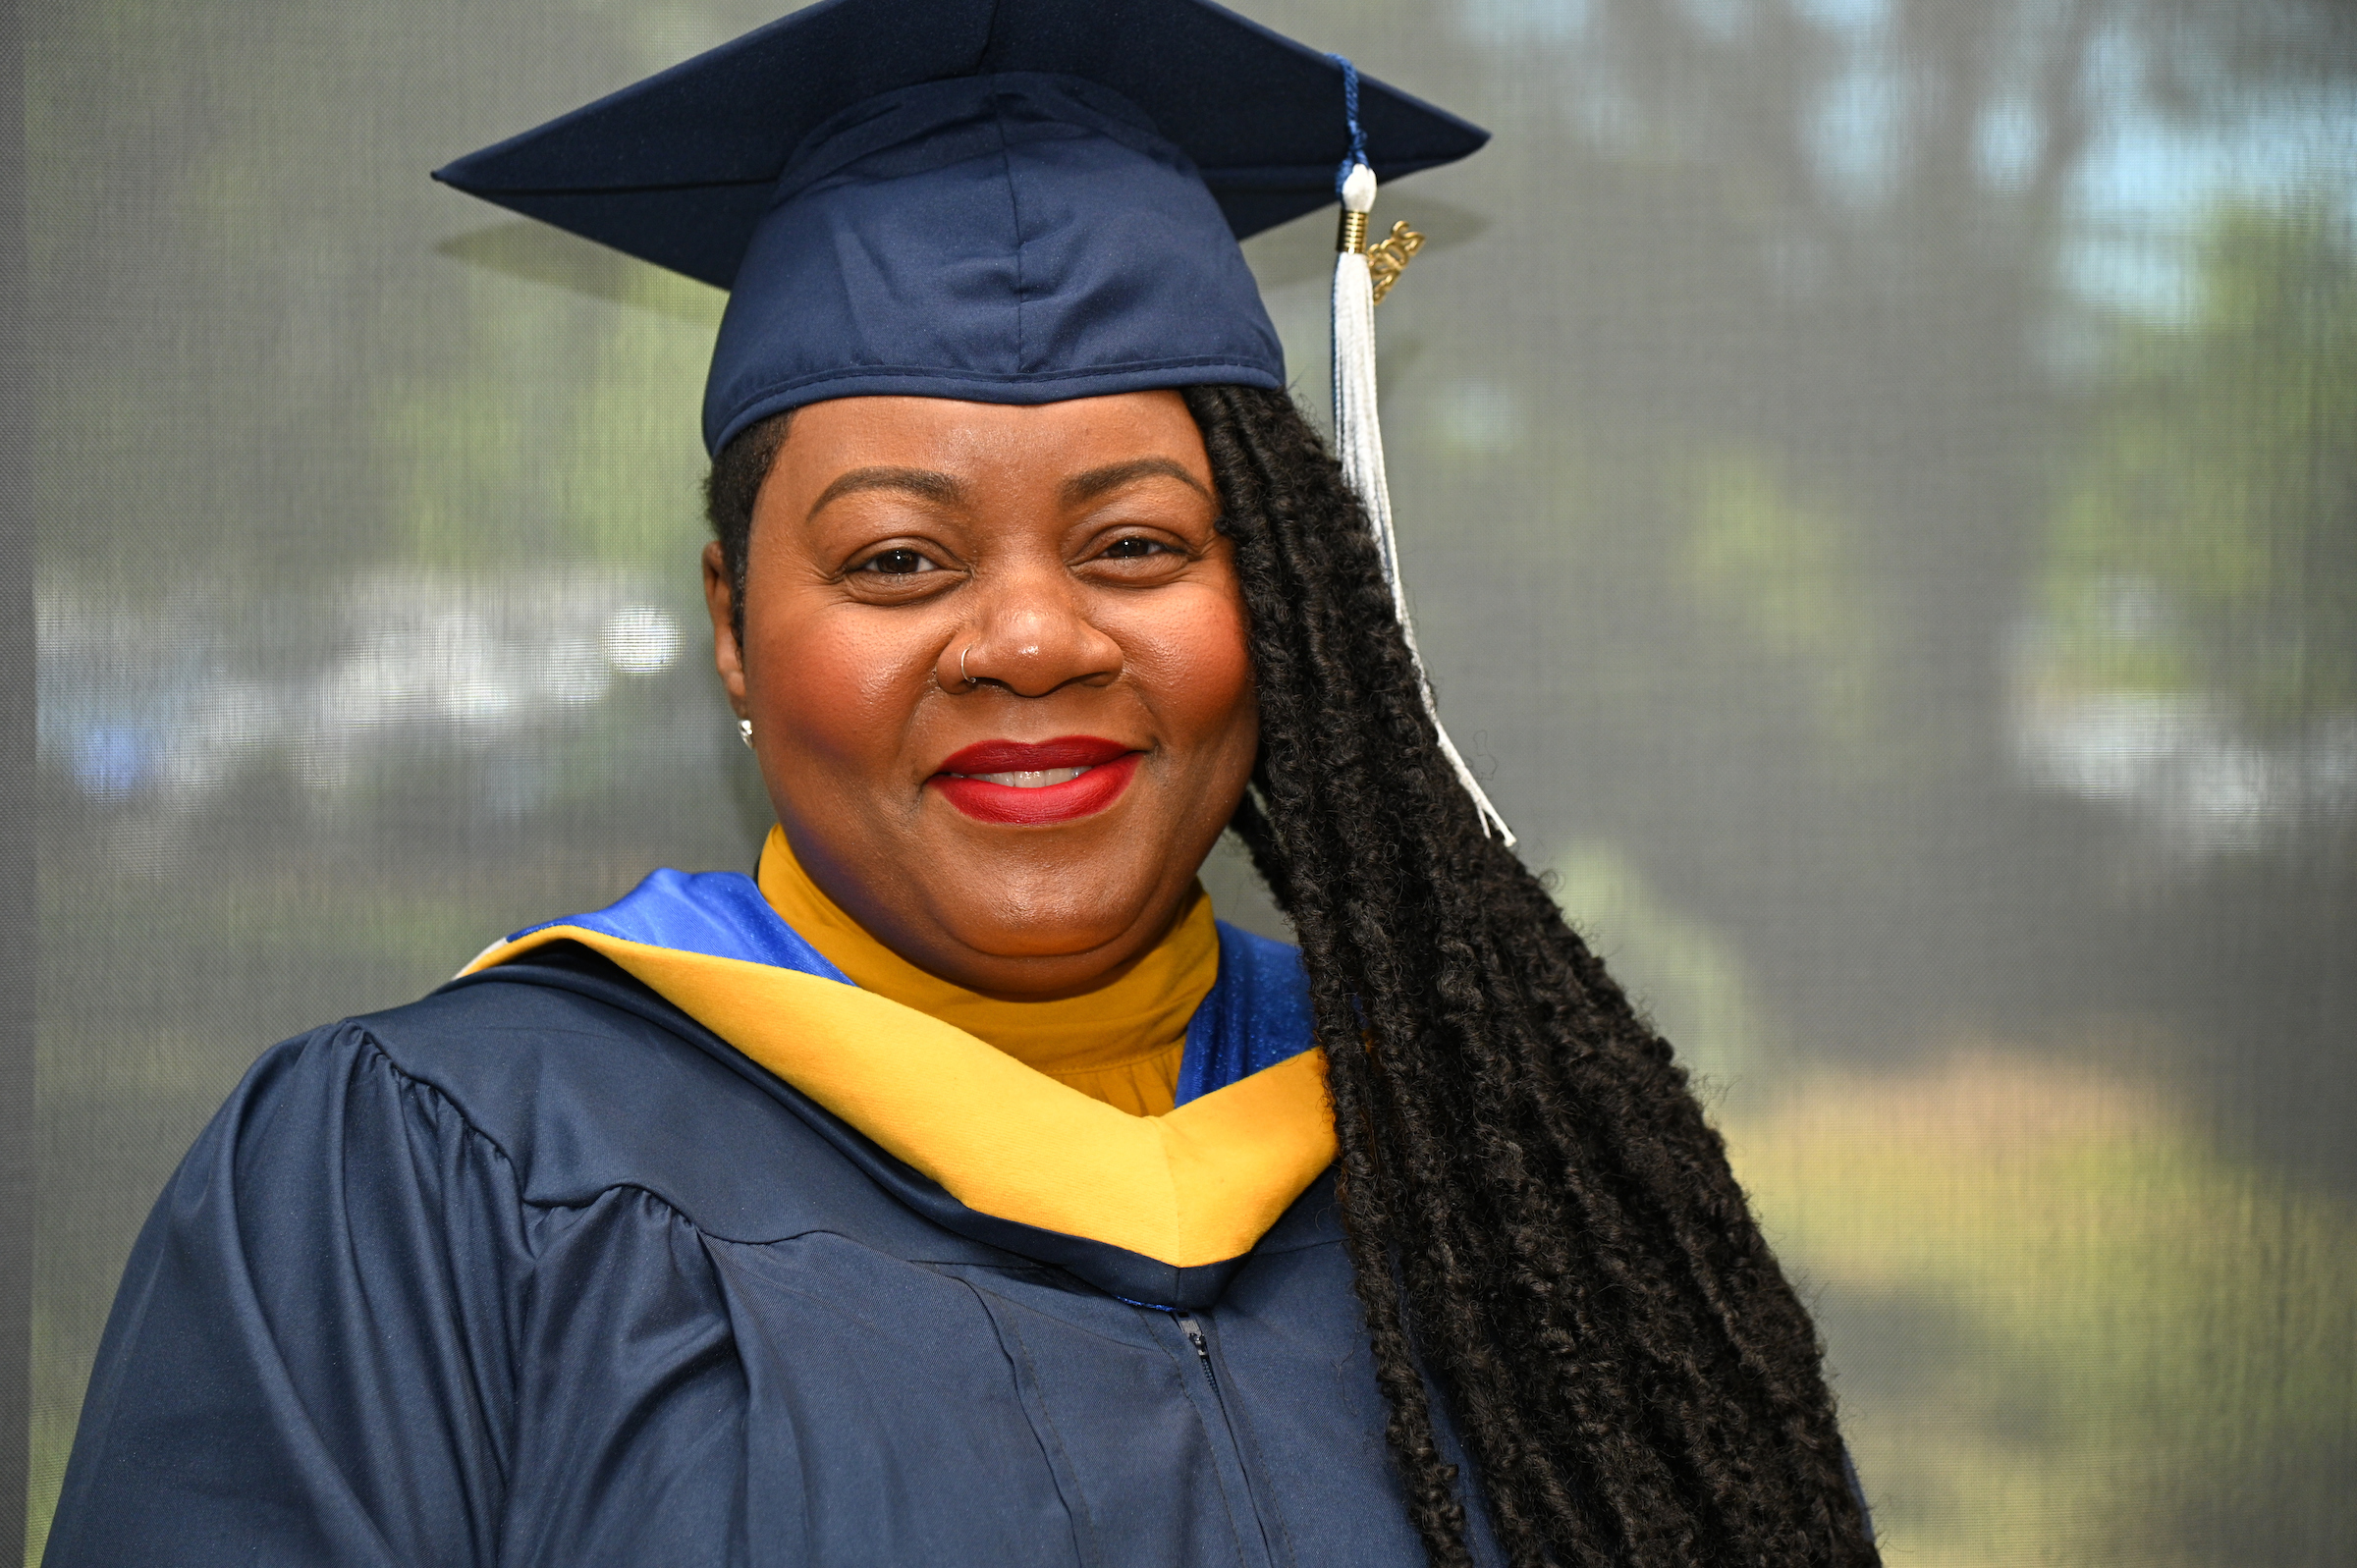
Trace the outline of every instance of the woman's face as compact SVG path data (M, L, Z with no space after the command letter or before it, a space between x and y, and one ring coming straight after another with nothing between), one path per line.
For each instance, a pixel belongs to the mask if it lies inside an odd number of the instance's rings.
M757 498L746 568L743 646L732 634L730 586L715 545L704 558L718 667L737 712L752 721L754 751L780 821L809 876L871 933L918 966L976 991L1040 997L1085 989L1163 936L1241 794L1257 752L1257 716L1241 596L1201 436L1178 394L1159 391L1022 406L894 397L843 399L798 409Z

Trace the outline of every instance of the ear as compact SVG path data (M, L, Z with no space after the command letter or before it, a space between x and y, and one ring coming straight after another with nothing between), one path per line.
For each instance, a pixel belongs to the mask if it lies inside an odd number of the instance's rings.
M713 631L715 669L720 676L732 709L740 719L747 717L746 688L742 651L735 630L734 586L719 543L706 543L702 555L703 588Z

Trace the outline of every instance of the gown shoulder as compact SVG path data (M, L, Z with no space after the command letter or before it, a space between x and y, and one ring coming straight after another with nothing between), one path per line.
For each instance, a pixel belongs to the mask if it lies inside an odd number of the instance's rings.
M100 1347L45 1560L58 1568L126 1563L489 1564L527 1515L536 1540L574 1542L549 1560L660 1560L644 1500L669 1488L679 1517L726 1521L735 1485L705 1451L742 1428L747 1397L717 1252L818 1234L930 1254L957 1251L848 1162L794 1095L603 960L577 949L289 1039L259 1058L190 1150L137 1240ZM553 1437L613 1447L601 1461L577 1464L532 1450ZM541 1478L520 1501L511 1479L526 1471Z
M904 1212L842 1156L845 1128L615 964L576 945L559 943L520 960L455 982L412 1003L345 1021L328 1049L375 1054L392 1071L431 1089L513 1165L520 1203L533 1209L576 1208L621 1186L648 1191L710 1234L734 1240L772 1241L812 1228L904 1228ZM318 1036L297 1046L318 1050Z

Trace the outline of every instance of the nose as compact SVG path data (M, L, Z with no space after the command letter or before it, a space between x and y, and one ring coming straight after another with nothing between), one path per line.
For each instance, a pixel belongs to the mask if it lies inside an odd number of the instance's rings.
M975 583L977 616L962 637L952 637L936 665L936 676L944 690L962 693L988 684L1022 697L1042 697L1070 684L1108 685L1121 675L1124 660L1121 644L1091 622L1083 590L1059 567L1011 571L992 581L990 573Z

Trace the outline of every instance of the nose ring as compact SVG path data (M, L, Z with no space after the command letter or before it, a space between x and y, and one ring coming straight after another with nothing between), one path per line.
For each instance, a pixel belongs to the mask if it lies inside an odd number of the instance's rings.
M960 684L969 687L975 683L966 671L966 660L971 643L960 649L959 662Z

